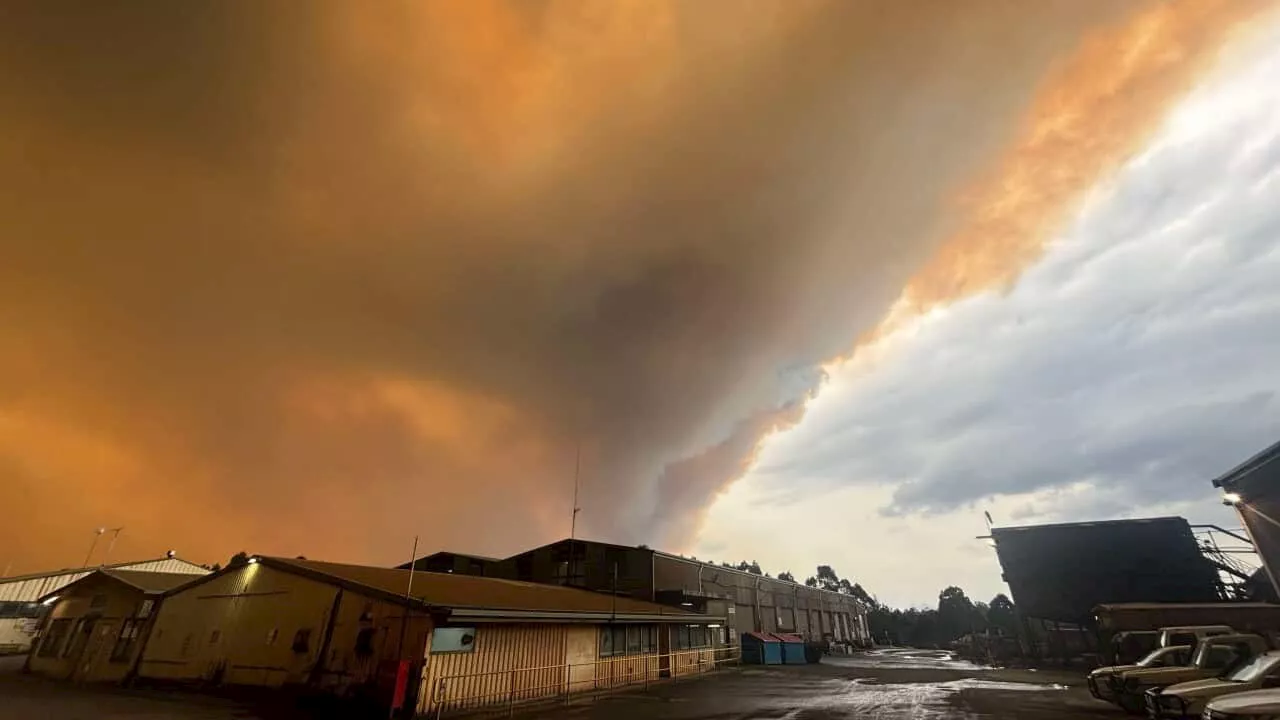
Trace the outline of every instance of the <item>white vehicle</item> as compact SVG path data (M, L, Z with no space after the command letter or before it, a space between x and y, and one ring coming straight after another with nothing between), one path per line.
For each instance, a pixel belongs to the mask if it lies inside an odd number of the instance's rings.
M1161 647L1180 645L1189 645L1193 647L1205 638L1236 633L1232 627L1225 625L1204 625L1202 626L1176 626L1160 628L1160 636L1159 643Z
M1201 716L1205 720L1260 720L1280 716L1280 689L1267 689L1240 693L1214 699L1207 704Z
M1150 690L1146 693L1145 702L1148 716L1154 720L1169 718L1194 718L1200 715L1206 704L1216 698L1262 689L1280 687L1280 651L1270 651L1259 655L1230 669L1219 677L1195 680Z

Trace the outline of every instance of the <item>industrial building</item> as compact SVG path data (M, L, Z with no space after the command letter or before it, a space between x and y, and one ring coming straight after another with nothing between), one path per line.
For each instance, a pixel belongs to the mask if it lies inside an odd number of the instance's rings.
M164 593L182 585L200 580L200 575L184 573L163 573L101 568L39 599L49 610L39 644L27 660L27 668L32 672L54 678L81 681L123 681L132 675Z
M1270 446L1214 480L1213 485L1223 490L1225 502L1233 504L1262 562L1263 568L1274 592L1273 597L1280 595L1280 442Z
M226 569L169 593L160 607L138 667L138 677L148 680L308 689L428 713L553 698L619 684L648 682L661 677L711 670L728 653L717 645L716 631L724 619L626 597L557 586L453 573L423 572L256 556L241 566Z
M1246 600L1251 569L1216 538L1227 536L1232 542L1243 541L1243 537L1213 525L1192 525L1180 516L994 528L989 534L1020 617L1019 639L1024 655L1065 658L1103 650L1098 632L1112 633L1116 629L1099 622L1098 608L1154 608L1166 605L1189 608L1209 607L1218 602Z
M735 645L743 632L794 632L808 639L860 645L871 643L866 618L867 608L851 596L646 548L582 540L566 539L499 560L441 552L418 559L413 566L446 568L450 571L547 584L569 586L640 599L727 618L721 641Z
M59 570L4 578L0 578L0 654L28 652L37 629L41 612L40 599L100 569L127 570L131 571L203 575L211 572L208 568L179 558L172 552L161 558L117 563L108 565Z
M1160 602L1203 603L1221 601L1218 572L1204 555L1188 521L1177 517L1154 518L994 528L990 532L1003 572L1002 578L1009 586L1014 603L1025 617L1084 625L1091 623L1095 606L1105 603Z

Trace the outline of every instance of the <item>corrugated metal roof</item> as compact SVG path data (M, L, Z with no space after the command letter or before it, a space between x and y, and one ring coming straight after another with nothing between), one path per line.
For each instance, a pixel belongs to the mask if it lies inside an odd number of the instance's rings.
M4 577L0 577L0 584L35 579L65 575L83 575L95 571L105 569L141 569L148 572L153 570L143 566L156 565L162 565L166 566L162 572L173 572L199 575L208 574L211 570L201 565L175 557L165 557L128 561L104 565L69 568Z
M105 570L100 573L117 579L149 594L162 593L196 580L199 576L183 573L174 573L152 572L125 570Z
M184 574L190 579L196 576L209 574L209 569L179 558L162 557L155 559L131 561L96 567L67 569L0 578L0 601L15 602L35 602L98 570L134 570L139 571Z
M695 621L710 620L707 616L630 598L613 596L574 588L476 576L418 571L413 573L412 598L429 606L448 609L527 612L638 615ZM411 573L407 570L262 556L259 561L269 566L319 579L373 590L385 596L404 598Z
M71 583L61 585L38 598L41 603L66 592L71 588L83 582L90 582L98 578L107 578L127 585L146 594L157 595L187 584L200 580L202 576L186 573L170 573L106 569L86 573Z

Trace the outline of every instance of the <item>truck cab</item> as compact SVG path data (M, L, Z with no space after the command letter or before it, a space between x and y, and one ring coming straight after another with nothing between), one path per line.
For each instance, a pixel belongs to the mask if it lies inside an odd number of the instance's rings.
M1230 634L1206 638L1197 645L1190 665L1177 667L1141 668L1122 672L1111 677L1111 688L1119 705L1132 714L1141 714L1145 707L1145 693L1149 690L1196 680L1215 677L1269 650L1268 642L1262 636L1251 634Z
M1194 718L1200 715L1206 704L1217 698L1262 689L1280 688L1280 651L1269 651L1237 665L1217 677L1192 681L1149 690L1145 697L1147 713L1152 720Z
M1193 649L1189 644L1169 647L1156 648L1133 664L1107 666L1094 669L1087 677L1087 684L1092 695L1098 699L1115 702L1115 695L1111 681L1113 677L1127 671L1145 668L1157 668L1189 665Z

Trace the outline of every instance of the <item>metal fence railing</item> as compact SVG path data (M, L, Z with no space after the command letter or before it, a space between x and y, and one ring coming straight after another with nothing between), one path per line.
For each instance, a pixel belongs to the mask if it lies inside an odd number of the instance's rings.
M539 703L571 702L580 699L591 699L629 689L647 689L650 684L703 674L740 661L740 649L736 647L707 647L680 651L602 658L589 663L566 664L444 676L435 679L429 690L428 713L436 718L457 714L513 714L517 708Z

